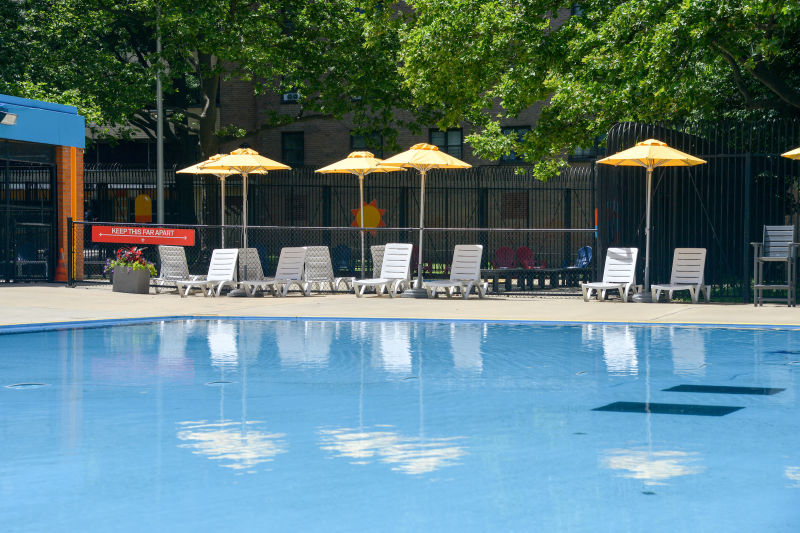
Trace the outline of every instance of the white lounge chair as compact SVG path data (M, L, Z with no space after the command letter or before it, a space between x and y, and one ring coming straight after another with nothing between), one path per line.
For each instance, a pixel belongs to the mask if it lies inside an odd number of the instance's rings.
M258 288L264 290L269 289L273 296L286 296L291 285L297 285L305 296L309 296L311 284L303 279L304 264L307 251L307 247L286 247L281 250L275 276L259 280L247 280L239 282L240 286L252 296Z
M591 298L593 291L597 291L599 299L605 299L608 290L618 290L622 301L626 303L630 295L641 290L641 286L637 285L635 272L638 253L638 248L608 248L602 281L583 283L582 287L583 297L586 302Z
M238 287L245 291L247 296L254 296L254 292L247 289L254 284L267 281L267 279L264 275L260 257L257 248L240 248L238 258Z
M392 297L396 295L398 290L408 282L412 248L412 244L390 243L385 245L385 249L381 269L380 277L353 281L353 288L357 297L361 297L367 287L375 287L377 295L380 296L384 290Z
M181 280L201 281L205 280L205 275L191 275L189 271L184 247L180 246L163 245L159 245L158 248L160 268L158 277L152 280L155 286L156 293L160 293L163 289L172 289L177 288L175 282Z
M207 276L204 280L187 279L185 280L175 280L175 284L182 297L186 297L193 288L197 288L203 291L204 296L211 295L219 296L224 285L235 285L236 270L238 253L238 249L215 249L213 251Z
M425 280L423 284L428 293L429 297L436 297L438 289L445 289L448 297L452 297L457 288L464 299L468 299L472 288L476 288L480 299L485 296L488 285L480 279L480 267L483 245L455 245L449 280Z
M676 248L674 254L671 275L669 284L657 284L651 285L651 289L653 301L657 302L662 292L667 291L668 299L672 299L674 291L689 290L692 303L698 303L700 293L704 294L706 302L710 301L710 285L704 285L704 271L706 256L706 248Z
M334 294L343 283L346 290L350 291L353 277L334 277L330 252L328 246L308 246L305 261L303 279L310 284L312 291L316 285L317 290L321 291L324 284L328 284L330 289Z

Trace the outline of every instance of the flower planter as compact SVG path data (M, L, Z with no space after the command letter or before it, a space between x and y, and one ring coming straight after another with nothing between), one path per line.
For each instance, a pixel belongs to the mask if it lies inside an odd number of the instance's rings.
M150 274L147 270L129 270L125 267L116 266L113 271L113 291L118 292L140 294L149 294Z

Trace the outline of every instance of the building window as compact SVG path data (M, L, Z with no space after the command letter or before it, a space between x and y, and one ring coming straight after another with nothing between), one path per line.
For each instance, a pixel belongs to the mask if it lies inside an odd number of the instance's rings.
M282 94L281 99L281 104L298 104L300 100L300 93L297 91L291 91Z
M525 134L531 130L530 126L508 126L501 129L503 135L511 136L518 142L522 141ZM513 151L508 154L501 156L500 161L504 163L520 163L524 162L523 158Z
M304 132L282 132L282 162L292 167L303 166L304 164Z
M350 141L350 145L351 151L369 151L379 158L383 158L383 137L380 133L376 132L369 134L355 134L351 132Z
M452 128L445 131L437 129L430 129L429 134L430 143L436 146L441 150L457 158L462 158L462 145L463 137L461 128Z

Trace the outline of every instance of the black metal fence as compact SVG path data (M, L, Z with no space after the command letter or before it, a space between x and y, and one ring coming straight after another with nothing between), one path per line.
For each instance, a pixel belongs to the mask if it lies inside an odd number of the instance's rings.
M762 229L765 224L797 224L800 163L780 157L781 153L800 144L800 121L777 120L756 123L729 122L715 123L687 123L675 126L665 126L630 123L617 124L608 134L606 152L612 154L648 138L656 138L675 148L706 160L707 164L691 167L675 167L655 169L653 185L651 251L651 281L669 281L673 250L677 247L707 247L706 282L713 284L715 295L745 301L749 301L752 278L752 249L749 243L762 240ZM645 169L597 165L600 252L613 245L638 246L643 258L645 246L645 213L646 191ZM644 262L640 261L640 280Z
M46 281L52 278L53 273L55 241L55 196L54 191L55 175L53 166L20 162L6 159L0 162L0 281Z

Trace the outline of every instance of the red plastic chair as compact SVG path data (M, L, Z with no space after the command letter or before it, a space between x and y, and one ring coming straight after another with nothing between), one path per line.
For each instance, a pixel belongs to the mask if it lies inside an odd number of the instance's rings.
M546 268L547 264L544 261L540 262L535 260L533 252L526 246L519 247L516 252L516 258L521 268L528 269L537 269Z
M512 248L503 246L497 249L495 253L495 268L514 268L516 265L516 259L514 250Z

